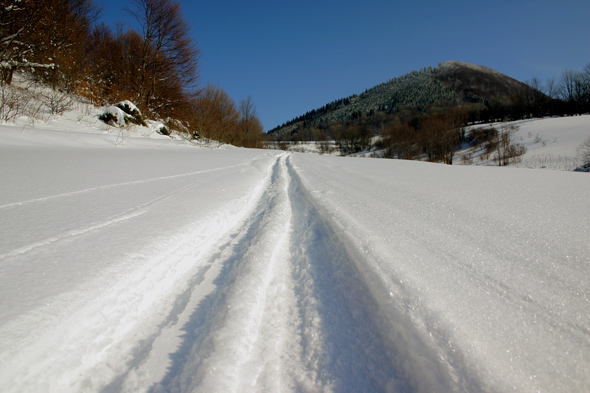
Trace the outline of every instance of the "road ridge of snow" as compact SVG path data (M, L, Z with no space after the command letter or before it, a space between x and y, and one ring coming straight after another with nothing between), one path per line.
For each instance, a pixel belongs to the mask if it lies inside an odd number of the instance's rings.
M272 180L254 213L244 225L228 238L213 263L217 271L208 278L209 295L200 301L182 329L185 333L184 343L179 348L167 375L149 390L153 392L178 391L284 391L302 390L313 392L366 388L388 390L408 385L418 386L417 391L427 391L433 385L421 383L418 379L406 380L395 367L406 360L391 359L387 352L390 348L382 346L381 335L373 333L374 321L371 301L357 286L359 277L343 247L323 223L302 192L289 163L289 155L278 157L273 170ZM129 377L123 384L123 391L138 391L146 383ZM133 374L147 376L146 370L137 369Z

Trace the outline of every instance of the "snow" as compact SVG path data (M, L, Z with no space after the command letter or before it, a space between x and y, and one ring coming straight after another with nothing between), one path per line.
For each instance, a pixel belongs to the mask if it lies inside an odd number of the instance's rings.
M186 141L148 134L141 126L127 129L121 142L121 131L96 120L97 108L79 108L31 127L25 118L17 125L0 125L0 384L2 392L225 392L300 391L479 392L512 391L557 392L590 391L590 304L589 179L586 173L460 165L451 166L411 161L337 157L266 150L200 148ZM562 150L568 156L587 132L580 118L546 120L523 123L519 132L532 154ZM551 131L562 129L555 143Z
M141 115L141 111L137 108L137 106L127 99L116 104L115 106L123 109L124 108L129 111L130 114L137 113Z
M115 124L120 127L124 127L126 125L125 118L126 117L125 112L121 109L115 106L108 106L104 108L104 113L107 114L107 113L112 115L116 120Z
M489 125L477 125L469 128L484 128L492 126L498 128L505 126L514 125L518 127L516 131L512 133L513 141L526 147L526 152L522 158L521 162L512 166L539 169L573 170L582 165L577 156L577 147L590 137L590 115L572 116L573 117L534 119L516 121L503 124L497 123ZM483 148L475 149L470 148L458 153L457 163L462 163L461 158L463 154L471 152L473 156L473 163L477 165L494 165L493 160L481 160L480 158L483 154Z

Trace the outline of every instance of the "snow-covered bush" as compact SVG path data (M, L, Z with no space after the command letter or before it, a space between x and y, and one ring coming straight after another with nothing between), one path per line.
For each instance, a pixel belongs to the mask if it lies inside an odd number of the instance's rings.
M169 127L168 127L164 124L162 122L154 121L146 120L147 126L152 132L156 132L162 135L166 135L166 136L170 135L171 131Z
M590 137L588 137L585 141L580 144L577 149L578 157L580 159L581 163L581 170L588 171L590 171Z
M99 116L99 119L108 124L113 126L122 127L130 123L146 127L149 127L143 118L140 110L130 101L123 101L114 105L105 107L104 113Z
M127 123L126 118L128 117L124 111L119 108L115 106L106 106L104 112L99 117L100 120L110 125L118 127L124 127Z
M122 110L127 114L131 116L136 117L142 118L142 116L141 112L131 101L125 100L114 105L117 107Z
M126 100L115 104L115 107L120 108L126 115L126 122L129 123L129 122L134 124L143 126L147 126L144 120L141 111L130 101Z
M165 135L170 135L170 131L171 132L169 128L162 124L157 130L160 134Z

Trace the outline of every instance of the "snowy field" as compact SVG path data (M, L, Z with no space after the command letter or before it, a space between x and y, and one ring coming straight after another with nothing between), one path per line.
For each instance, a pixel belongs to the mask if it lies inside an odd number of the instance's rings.
M577 153L577 149L581 143L590 138L590 115L568 117L520 120L506 123L518 127L511 135L513 142L526 147L526 152L521 158L521 162L511 165L519 168L544 169L570 171L574 170L582 165ZM473 155L473 165L498 165L492 160L482 160L483 150L471 148L458 152L456 163L461 164L465 163L462 157L469 152ZM500 130L503 124L496 123L491 125ZM482 128L489 127L489 125L478 125L470 128Z
M145 131L121 139L116 130L104 127L89 114L70 113L35 126L0 124L0 392L590 392L590 177L587 173L461 165L450 166L410 161L332 157L265 150L199 148ZM561 154L575 156L575 147L590 134L587 115L583 126L562 125L555 118L522 125L523 141L530 135L529 152L573 141ZM563 137L548 135L561 126Z
M581 166L581 162L578 156L577 147L584 141L590 137L590 115L557 118L531 119L503 123L481 124L465 128L468 133L474 129L494 127L500 129L505 126L515 125L517 129L511 132L513 142L522 145L527 149L520 162L510 164L513 166L523 168L571 171ZM454 159L454 165L467 165L494 166L498 164L493 159L493 154L485 159L484 148L465 147L456 152ZM302 142L292 145L288 145L288 151L295 152L329 155L341 155L337 148L335 140L327 143L328 152L322 153L319 142ZM374 151L364 151L350 155L357 157L371 157ZM375 144L379 137L374 137L371 144ZM467 160L469 154L471 159Z

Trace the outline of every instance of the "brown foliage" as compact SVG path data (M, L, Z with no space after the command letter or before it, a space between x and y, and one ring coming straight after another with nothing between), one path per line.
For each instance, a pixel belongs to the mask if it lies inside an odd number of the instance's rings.
M383 158L414 159L418 154L417 137L416 130L411 126L407 124L401 125L397 125L389 124L383 129L381 143L384 150Z
M460 109L448 111L441 115L437 115L431 116L423 120L419 128L421 145L429 161L443 161L444 163L452 165L455 152L462 136L464 120L466 116L465 112Z
M240 119L238 125L239 141L237 144L244 147L262 147L263 135L263 127L258 117L252 97L248 97L247 99L241 101L239 109Z
M72 82L79 78L85 67L84 60L84 45L91 25L99 15L99 10L91 0L10 0L2 3L0 15L0 61L3 71L3 82L11 83L12 75L17 69L24 69L28 71L37 71L37 75L42 79L51 82L55 88L59 84L68 88L72 87Z
M179 93L194 88L198 78L197 68L199 51L193 44L189 34L189 29L183 17L180 4L170 0L132 0L136 7L131 13L141 25L143 33L141 55L138 76L139 80L138 101L140 108L148 114L158 113L179 103Z
M262 142L264 138L262 125L257 116L253 102L251 98L241 101L239 111L232 99L219 87L210 84L200 91L194 103L193 118L194 130L201 137L207 140L230 144L237 146L255 148L262 147Z
M5 0L0 8L0 70L3 82L11 83L13 71L19 68L35 67L43 72L36 72L38 79L51 83L53 87L73 91L98 105L104 105L125 100L132 100L146 116L159 119L178 118L184 132L196 133L208 139L240 146L260 147L263 139L263 129L251 98L241 101L239 111L232 99L220 88L210 85L197 92L199 51L193 43L179 3L172 0L133 0L131 14L141 26L141 33L118 26L115 31L104 24L93 25L100 13L91 0Z
M209 140L232 144L237 138L237 128L239 115L234 102L223 90L216 86L210 84L200 91L195 103L195 110L194 127L196 132L200 136Z

